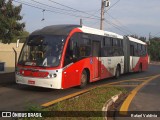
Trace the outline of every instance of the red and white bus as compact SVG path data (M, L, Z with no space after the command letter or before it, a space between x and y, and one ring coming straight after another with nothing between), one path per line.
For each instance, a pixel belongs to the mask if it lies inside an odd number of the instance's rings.
M97 81L101 79L108 78L114 76L118 77L122 74L129 72L134 72L138 71L147 70L148 64L148 57L147 52L146 43L136 39L129 37L124 37L115 33L104 31L83 26L75 25L52 25L36 31L31 34L26 41L22 49L18 62L16 70L16 83L48 88L59 89L63 89L72 87L77 86L84 87L88 82L92 82Z
M129 68L130 69L125 72L139 72L144 71L148 69L148 61L149 57L148 59L147 49L147 45L146 43L142 41L131 37L126 37L129 39L125 40L124 38L124 43L129 45L125 47L129 47L124 49L125 57L125 59L127 59L126 63L125 63L127 67L129 65L130 67ZM127 53L128 51L129 53L129 54ZM126 68L128 69L128 67Z

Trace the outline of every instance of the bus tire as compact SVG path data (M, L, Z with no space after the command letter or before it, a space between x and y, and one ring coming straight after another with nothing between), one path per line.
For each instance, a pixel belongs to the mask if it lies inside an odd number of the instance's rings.
M120 66L118 65L116 69L115 78L118 79L119 78L121 73Z
M80 86L80 88L84 88L87 84L87 77L88 79L86 70L83 70L82 74L81 75L81 79L80 77L81 81L79 88Z
M138 72L142 72L142 62L139 66L139 68Z

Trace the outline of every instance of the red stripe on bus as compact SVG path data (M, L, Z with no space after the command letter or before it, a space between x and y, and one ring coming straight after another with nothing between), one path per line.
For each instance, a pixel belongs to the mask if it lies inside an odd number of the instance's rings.
M142 71L146 71L148 68L148 58L149 60L148 55L147 55L143 57L140 57L136 65L132 70L134 72L138 72L140 68L140 64L142 64ZM133 59L134 61L134 58Z
M62 87L63 89L68 88L75 86L76 86L80 85L81 81L80 79L81 77L82 71L87 68L88 70L89 68L90 76L90 81L88 82L92 82L97 81L104 78L108 78L113 76L101 62L102 61L100 61L95 57L92 58L92 59L96 60L98 61L94 61L99 63L99 68L102 69L100 70L94 70L94 65L90 63L90 60L91 58L87 58L81 60L73 64L64 70L62 74ZM99 72L98 75L99 73L99 78L95 80L94 77L95 72ZM101 70L102 70L103 68L103 73Z

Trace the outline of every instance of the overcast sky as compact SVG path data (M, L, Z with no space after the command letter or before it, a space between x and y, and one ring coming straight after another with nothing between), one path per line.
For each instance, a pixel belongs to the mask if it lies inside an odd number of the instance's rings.
M120 1L109 10L105 13L105 18L107 22L105 22L105 30L115 32L123 35L130 34L136 34L140 36L143 36L148 37L151 31L151 35L155 35L159 37L160 35L160 0L110 0L111 4L111 6L118 1ZM32 3L34 6L53 11L53 12L44 11L44 21L41 21L43 17L43 13L42 10L34 8L29 6L23 5L21 15L23 15L23 20L26 24L26 30L30 32L32 32L37 29L50 25L59 24L79 24L80 18L82 17L75 17L67 15L56 13L54 12L57 12L57 10L53 8L44 6L34 2L31 0L17 0L15 1L23 2L28 4ZM89 14L87 14L78 12L64 11L58 11L59 12L64 13L69 12L67 13L73 14L79 16L91 17L92 14L94 14L93 18L95 18L96 19L83 18L83 25L96 28L99 28L100 24L99 18L95 16L100 16L101 0L52 0L58 2L71 7L77 9L81 11L84 11ZM48 0L34 0L48 5L51 6L63 9L69 9L58 5ZM16 5L18 4L14 2L15 6ZM108 9L110 8L106 8L106 10Z

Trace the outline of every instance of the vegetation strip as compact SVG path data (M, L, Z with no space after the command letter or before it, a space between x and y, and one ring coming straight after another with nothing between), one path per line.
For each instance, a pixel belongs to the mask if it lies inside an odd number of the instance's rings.
M86 89L88 90L84 90L79 92L74 93L70 95L65 96L61 98L51 101L47 103L42 104L41 106L43 107L47 107L54 104L67 99L74 97L81 94L89 91L91 89Z
M104 106L105 102L112 98L112 96L114 96L120 93L121 91L124 95L125 94L127 93L125 89L124 88L114 87L102 86L104 87L98 87L86 93L81 95L82 96L77 97L67 100L59 102L51 107L45 108L46 111L67 111L69 116L76 117L74 116L80 117L84 119L85 116L82 116L81 112L88 116L89 118L87 118L88 120L90 117L94 120L95 119L102 119L103 115L98 113L102 113L102 109ZM74 113L76 110L78 114L79 112L79 115L72 115L73 111ZM50 120L50 118L45 118L48 120ZM64 116L62 117L66 117L68 116ZM95 115L92 114L95 113ZM59 117L56 118L59 119ZM55 117L54 119L56 119ZM69 113L70 112L72 113Z
M68 99L72 98L84 93L96 88L97 87L93 87L85 90L82 90L82 91L71 94L58 99L45 103L40 106L44 107L48 107L54 104L62 101ZM103 85L97 86L100 87L107 86L116 84L125 82L140 81L141 81L141 79L149 78L153 77L151 75L151 77L137 78L132 79L128 80L123 80L110 83L108 83Z

